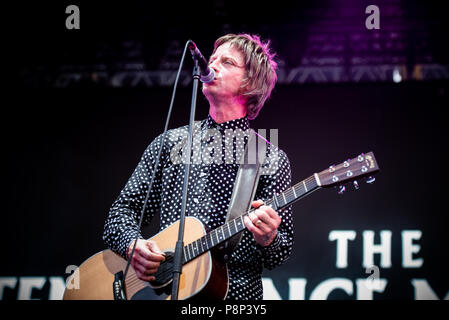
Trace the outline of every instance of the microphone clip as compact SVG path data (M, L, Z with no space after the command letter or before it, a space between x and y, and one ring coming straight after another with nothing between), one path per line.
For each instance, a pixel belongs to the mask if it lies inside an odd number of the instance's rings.
M215 77L215 71L211 68L209 66L207 61L201 53L197 46L196 45L192 40L189 40L188 45L188 47L192 55L193 60L196 62L195 65L196 66L198 65L200 73L200 81L204 83L209 83L213 81ZM195 69L194 71L194 76L195 74Z

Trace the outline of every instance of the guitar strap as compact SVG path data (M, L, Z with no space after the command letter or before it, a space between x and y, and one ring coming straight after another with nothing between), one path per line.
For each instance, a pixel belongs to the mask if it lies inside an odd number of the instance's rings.
M266 139L256 133L253 129L249 129L248 141L242 154L240 160L240 165L237 173L226 219L226 223L246 213L251 207L251 203L256 193L262 165L266 157L267 143ZM228 240L219 248L220 257L226 262L228 262L233 252L239 243L243 234L239 233ZM200 130L200 121L196 121L193 136Z
M240 216L248 211L251 207L251 203L254 198L256 192L261 170L261 165L263 164L266 154L267 143L265 139L257 134L254 130L250 129L248 140L245 150L241 157L240 164L237 174L230 203L227 214L226 221L227 222ZM221 249L222 256L225 262L229 261L233 252L239 243L243 234L239 233L225 242Z

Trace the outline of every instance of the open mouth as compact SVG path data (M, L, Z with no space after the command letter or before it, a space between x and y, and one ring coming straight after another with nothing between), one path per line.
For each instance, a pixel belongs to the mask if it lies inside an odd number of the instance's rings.
M214 78L213 81L212 81L208 83L204 83L204 85L210 85L216 83L217 79L218 78Z

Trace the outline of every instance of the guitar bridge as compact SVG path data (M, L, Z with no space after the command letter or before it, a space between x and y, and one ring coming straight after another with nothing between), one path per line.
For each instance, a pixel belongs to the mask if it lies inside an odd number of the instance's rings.
M123 291L124 284L123 286L124 281L123 276L124 276L123 271L119 271L114 275L113 288L114 300L126 300L126 296L124 290Z

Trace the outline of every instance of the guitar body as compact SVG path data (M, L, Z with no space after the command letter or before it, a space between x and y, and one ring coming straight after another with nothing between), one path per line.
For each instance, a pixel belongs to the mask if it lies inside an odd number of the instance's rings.
M87 259L70 277L67 281L68 285L63 296L63 300L114 300L119 296L114 288L120 287L116 281L123 273L126 267L127 261L117 254L110 250L104 250ZM178 296L179 300L188 299L199 299L208 300L225 299L228 289L228 273L226 264L221 261L212 250L207 252L184 264L180 278ZM131 265L125 280L125 291L126 299L133 300L171 300L171 280L164 284L155 285L139 279ZM179 220L151 238L166 255L173 254L178 236ZM202 223L194 217L186 217L185 224L184 242L189 243L205 235L206 231Z

